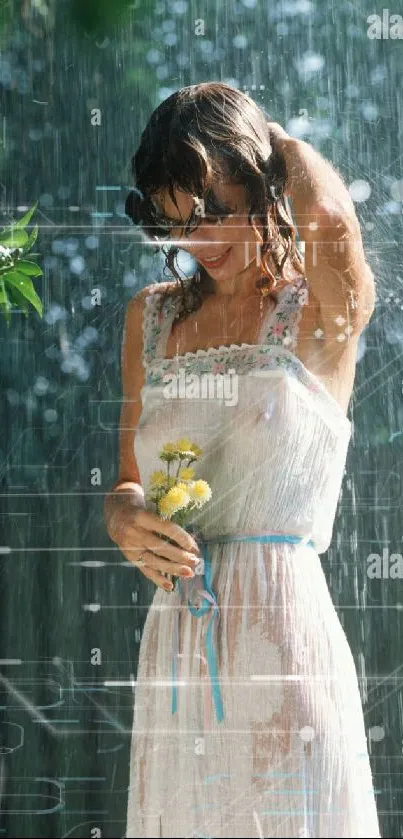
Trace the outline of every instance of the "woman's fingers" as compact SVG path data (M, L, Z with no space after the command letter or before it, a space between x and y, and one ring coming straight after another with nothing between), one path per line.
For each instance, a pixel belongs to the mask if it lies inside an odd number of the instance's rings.
M179 562L174 562L168 559L165 559L151 551L147 550L141 550L141 558L145 563L145 565L153 570L171 575L185 577L189 578L194 576L194 569L187 564L183 564ZM134 560L136 563L138 556ZM141 570L144 566L140 566Z
M192 577L200 559L200 551L194 538L181 527L139 507L131 509L127 506L123 509L119 535L117 542L121 551L127 560L135 565L146 577L165 590L172 590L173 586L166 578L166 574L182 577ZM178 544L171 544L160 535L168 537ZM140 558L146 565L136 565Z
M200 556L199 548L194 538L179 525L161 518L155 514L141 509L137 509L134 521L136 528L141 528L148 531L159 533L170 538L178 543L179 547L186 551Z
M166 591L173 591L173 583L167 580L161 573L150 568L144 568L139 569L147 579L148 578L153 582L159 587Z
M189 552L169 543L155 534L148 531L144 531L142 537L145 548L167 561L176 565L185 565L191 568L196 568L200 558Z
M281 125L275 122L267 122L268 127L271 135L274 139L290 139L290 135L283 129Z
M127 548L121 549L123 554L129 562L133 563L146 577L152 580L158 585L166 590L171 590L172 586L163 574L166 574L190 579L194 575L194 571L187 565L173 562L169 560L165 560L161 557L148 550L138 548L134 549ZM146 565L136 565L140 558Z
M167 591L173 590L173 585L171 581L167 580L163 573L150 564L151 555L146 551L141 551L122 550L122 552L128 561L134 564L138 561L141 552L141 557L145 564L144 566L135 565L142 574L153 582L159 587ZM172 573L172 563L170 566Z

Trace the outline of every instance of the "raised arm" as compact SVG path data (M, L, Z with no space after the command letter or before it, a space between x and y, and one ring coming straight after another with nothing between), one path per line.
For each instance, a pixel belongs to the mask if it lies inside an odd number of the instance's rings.
M276 123L268 123L273 143L285 160L287 172L286 195L290 198L300 238L305 242L305 263L308 284L319 304L326 338L340 340L341 329L335 318L343 317L350 328L350 335L358 335L368 323L375 307L375 285L372 271L366 260L359 223L351 197L341 177L330 163L325 160L309 143L292 138Z

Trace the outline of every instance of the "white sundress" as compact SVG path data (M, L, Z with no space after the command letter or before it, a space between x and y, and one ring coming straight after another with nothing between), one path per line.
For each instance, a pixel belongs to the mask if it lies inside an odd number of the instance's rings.
M213 348L167 359L164 352L178 303L171 297L163 302L160 292L147 297L143 324L145 383L141 393L142 409L134 444L143 487L147 489L151 472L162 467L157 457L163 444L186 436L203 448L196 474L210 483L213 498L197 514L196 528L209 540L222 534L248 535L286 534L303 539L302 543L244 541L210 544L211 582L220 616L214 618L214 645L224 717L219 720L214 702L207 650L212 611L201 617L194 617L180 591L168 593L157 587L144 625L136 680L126 837L188 837L210 839L234 837L380 837L360 694L352 653L329 593L319 556L329 548L351 433L351 424L327 389L294 355L301 311L308 295L306 277L282 288L275 309L264 318L258 343ZM166 374L195 375L231 375L235 371L238 389L236 399L210 395L166 397ZM176 712L172 713L174 633L178 629Z

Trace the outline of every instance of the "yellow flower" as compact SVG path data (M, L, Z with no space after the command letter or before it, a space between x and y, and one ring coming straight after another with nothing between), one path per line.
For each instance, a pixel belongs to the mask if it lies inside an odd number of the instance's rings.
M165 494L158 502L158 506L159 512L162 518L168 518L168 519L172 516L175 511L175 509L171 502Z
M196 457L200 457L203 451L197 444L191 442L190 449Z
M170 488L167 495L171 502L173 504L179 509L185 506L189 503L189 496L186 485L180 483Z
M169 443L165 443L159 455L160 459L168 463L174 461L178 458L178 450L176 444L171 442L167 442Z
M191 450L191 443L189 439L187 438L181 438L181 439L177 441L176 446L177 450L182 453Z
M176 488L184 492L188 495L188 484L187 484L183 482L179 482L176 484ZM189 502L189 497L188 500Z
M172 486L159 502L159 509L162 514L167 517L184 508L190 503L190 497L186 485L179 483L178 485Z
M180 469L179 473L179 477L184 481L189 481L193 479L194 477L195 472L193 468L191 467L184 467Z
M188 486L187 490L192 500L197 506L201 506L205 503L210 499L212 494L211 489L209 485L206 481L202 480L197 480Z
M162 471L156 471L151 474L150 479L151 486L154 488L162 487L166 485L167 479L167 475Z
M177 445L171 442L168 442L163 445L161 452L161 454L170 455L177 455Z

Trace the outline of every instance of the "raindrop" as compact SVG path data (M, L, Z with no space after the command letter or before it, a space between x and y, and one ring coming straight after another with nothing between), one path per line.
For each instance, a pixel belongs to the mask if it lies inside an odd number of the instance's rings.
M164 32L170 32L174 31L176 27L176 23L172 19L168 19L164 21L163 20L161 27L163 31Z
M199 41L200 50L205 54L210 55L213 53L214 47L213 43L209 40L202 40L204 41Z
M371 121L375 121L378 117L378 109L376 105L370 102L362 103L360 110L366 120Z
M237 34L233 39L233 46L239 49L245 49L248 45L248 41L245 35L241 34Z
M84 271L85 267L85 261L83 257L78 255L71 259L69 265L71 272L75 274L80 275Z
M176 33L172 32L169 32L164 36L163 41L166 46L174 46L177 42L177 37Z
M78 240L73 238L69 238L65 244L65 255L68 256L74 256L79 248L79 244Z
M53 196L48 193L44 193L40 196L39 200L39 204L44 207L53 207L54 201Z
M385 735L385 730L383 726L374 726L369 729L369 736L371 740L375 742L379 742L384 739Z
M85 239L84 243L88 250L95 250L99 245L99 238L96 236L89 236Z
M29 129L28 134L29 138L36 142L37 141L41 140L43 136L43 132L42 129ZM0 82L2 81L0 77Z
M297 63L297 69L300 75L311 75L319 71L323 68L325 64L325 60L323 56L319 54L311 52L306 52Z
M127 271L124 273L123 282L124 287L128 288L132 288L136 286L138 282L137 279L136 274L134 270L130 271Z
M177 0L171 5L170 10L174 13L180 15L186 14L185 13L188 7L188 3L183 0ZM163 10L165 11L165 7Z
M43 414L44 421L48 423L53 423L57 421L58 415L56 410L49 408L44 411Z
M56 323L60 320L65 320L67 316L67 312L66 309L61 307L57 304L52 304L49 308L44 315L44 319L47 323L52 325Z
M371 189L370 185L367 181L361 180L356 180L350 184L349 188L349 192L351 197L353 201L358 202L362 202L366 201L369 197L371 193Z
M155 49L152 49L147 52L146 56L146 60L147 60L149 64L158 64L161 60L163 57L160 51L159 51Z
M46 394L48 390L49 384L46 378L42 376L38 376L35 381L33 387L34 393L39 396Z

